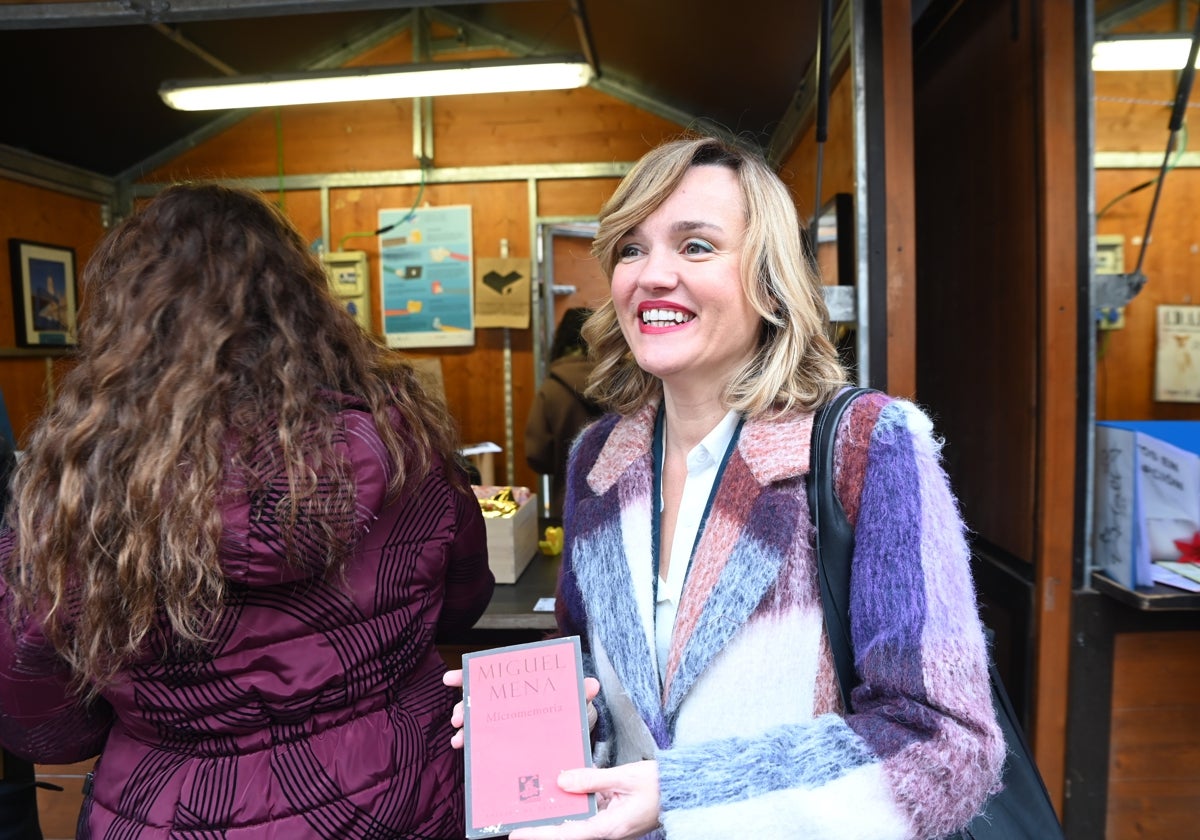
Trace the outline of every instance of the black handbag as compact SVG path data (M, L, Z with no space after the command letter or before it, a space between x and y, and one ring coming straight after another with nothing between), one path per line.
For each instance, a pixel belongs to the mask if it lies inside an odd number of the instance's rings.
M818 410L814 419L807 486L810 509L815 529L815 550L826 625L845 708L849 709L850 690L857 684L848 619L851 562L855 536L833 488L834 439L841 414L853 399L870 389L849 388ZM993 704L1008 750L1003 773L1003 788L989 798L982 813L950 840L1062 840L1062 828L994 662L989 655L989 673Z

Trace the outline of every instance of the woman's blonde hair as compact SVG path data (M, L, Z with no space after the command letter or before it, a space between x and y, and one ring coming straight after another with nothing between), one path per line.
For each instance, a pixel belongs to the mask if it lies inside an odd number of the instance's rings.
M728 407L752 417L814 407L824 402L846 382L846 374L828 337L828 314L819 279L804 253L799 219L787 188L761 157L713 137L684 138L663 144L645 155L627 174L601 210L592 252L611 282L621 238L652 214L674 191L690 168L698 166L721 166L735 172L746 211L746 237L742 245L741 278L746 297L763 320L757 353L733 376L723 397ZM582 332L597 363L586 395L611 409L627 415L660 393L661 381L638 366L622 333L611 298L593 313Z
M214 185L181 185L168 188L105 237L83 272L78 362L61 383L55 404L38 422L22 458L14 485L16 550L6 574L20 610L44 618L45 632L91 694L168 631L184 643L202 644L223 610L226 589L220 554L222 494L232 476L257 498L279 497L272 514L280 521L285 556L311 558L336 574L356 543L354 475L338 449L343 432L338 418L348 397L370 413L394 468L387 491L392 500L455 453L454 428L442 404L426 397L412 368L361 328L331 295L323 267L285 215L257 193ZM297 524L302 523L303 546L294 545Z

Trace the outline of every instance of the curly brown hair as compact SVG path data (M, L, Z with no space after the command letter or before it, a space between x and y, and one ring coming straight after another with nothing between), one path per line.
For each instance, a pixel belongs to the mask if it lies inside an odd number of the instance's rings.
M357 535L348 532L355 497L353 475L334 447L347 397L369 410L394 467L387 493L393 500L440 463L465 490L465 481L453 467L456 431L443 404L424 393L411 366L360 327L332 296L322 265L284 214L257 193L213 184L170 186L104 238L83 273L77 365L63 378L54 406L39 419L17 471L12 523L18 534L14 560L6 572L20 610L43 616L47 635L91 695L145 650L159 627L186 644L201 645L222 612L226 591L219 550L222 527L220 503L231 472L250 490L285 475L287 490L277 512L282 523L312 522L330 573L340 571ZM267 449L270 475L248 465L260 462Z

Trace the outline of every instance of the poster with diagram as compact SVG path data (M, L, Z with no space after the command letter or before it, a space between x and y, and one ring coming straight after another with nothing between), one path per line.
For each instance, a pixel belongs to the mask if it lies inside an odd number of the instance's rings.
M412 210L379 210L380 291L383 313L382 322L387 345L396 348L474 346L471 210L469 205L419 208Z
M1155 400L1162 402L1200 403L1200 306L1190 305L1158 305L1157 310L1157 338L1155 384Z

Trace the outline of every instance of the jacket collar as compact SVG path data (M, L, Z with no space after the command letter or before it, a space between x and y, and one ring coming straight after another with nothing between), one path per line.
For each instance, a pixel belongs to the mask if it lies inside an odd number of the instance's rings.
M737 453L745 462L760 486L766 486L782 480L807 474L809 465L809 445L813 417L810 412L786 414L780 417L747 421L739 437ZM656 400L631 415L621 418L612 429L588 478L589 487L598 495L604 495L638 459L644 457L650 450L658 404Z
M593 496L578 501L577 517L597 527L582 529L575 552L588 561L576 564L581 586L592 606L588 615L626 690L657 739L664 723L669 727L689 690L760 604L778 578L807 507L796 504L794 490L778 484L807 474L812 415L806 412L746 422L721 480L716 505L702 535L683 593L673 635L665 688L660 691L655 660L650 534L653 475L650 454L657 402L617 421L586 479Z

